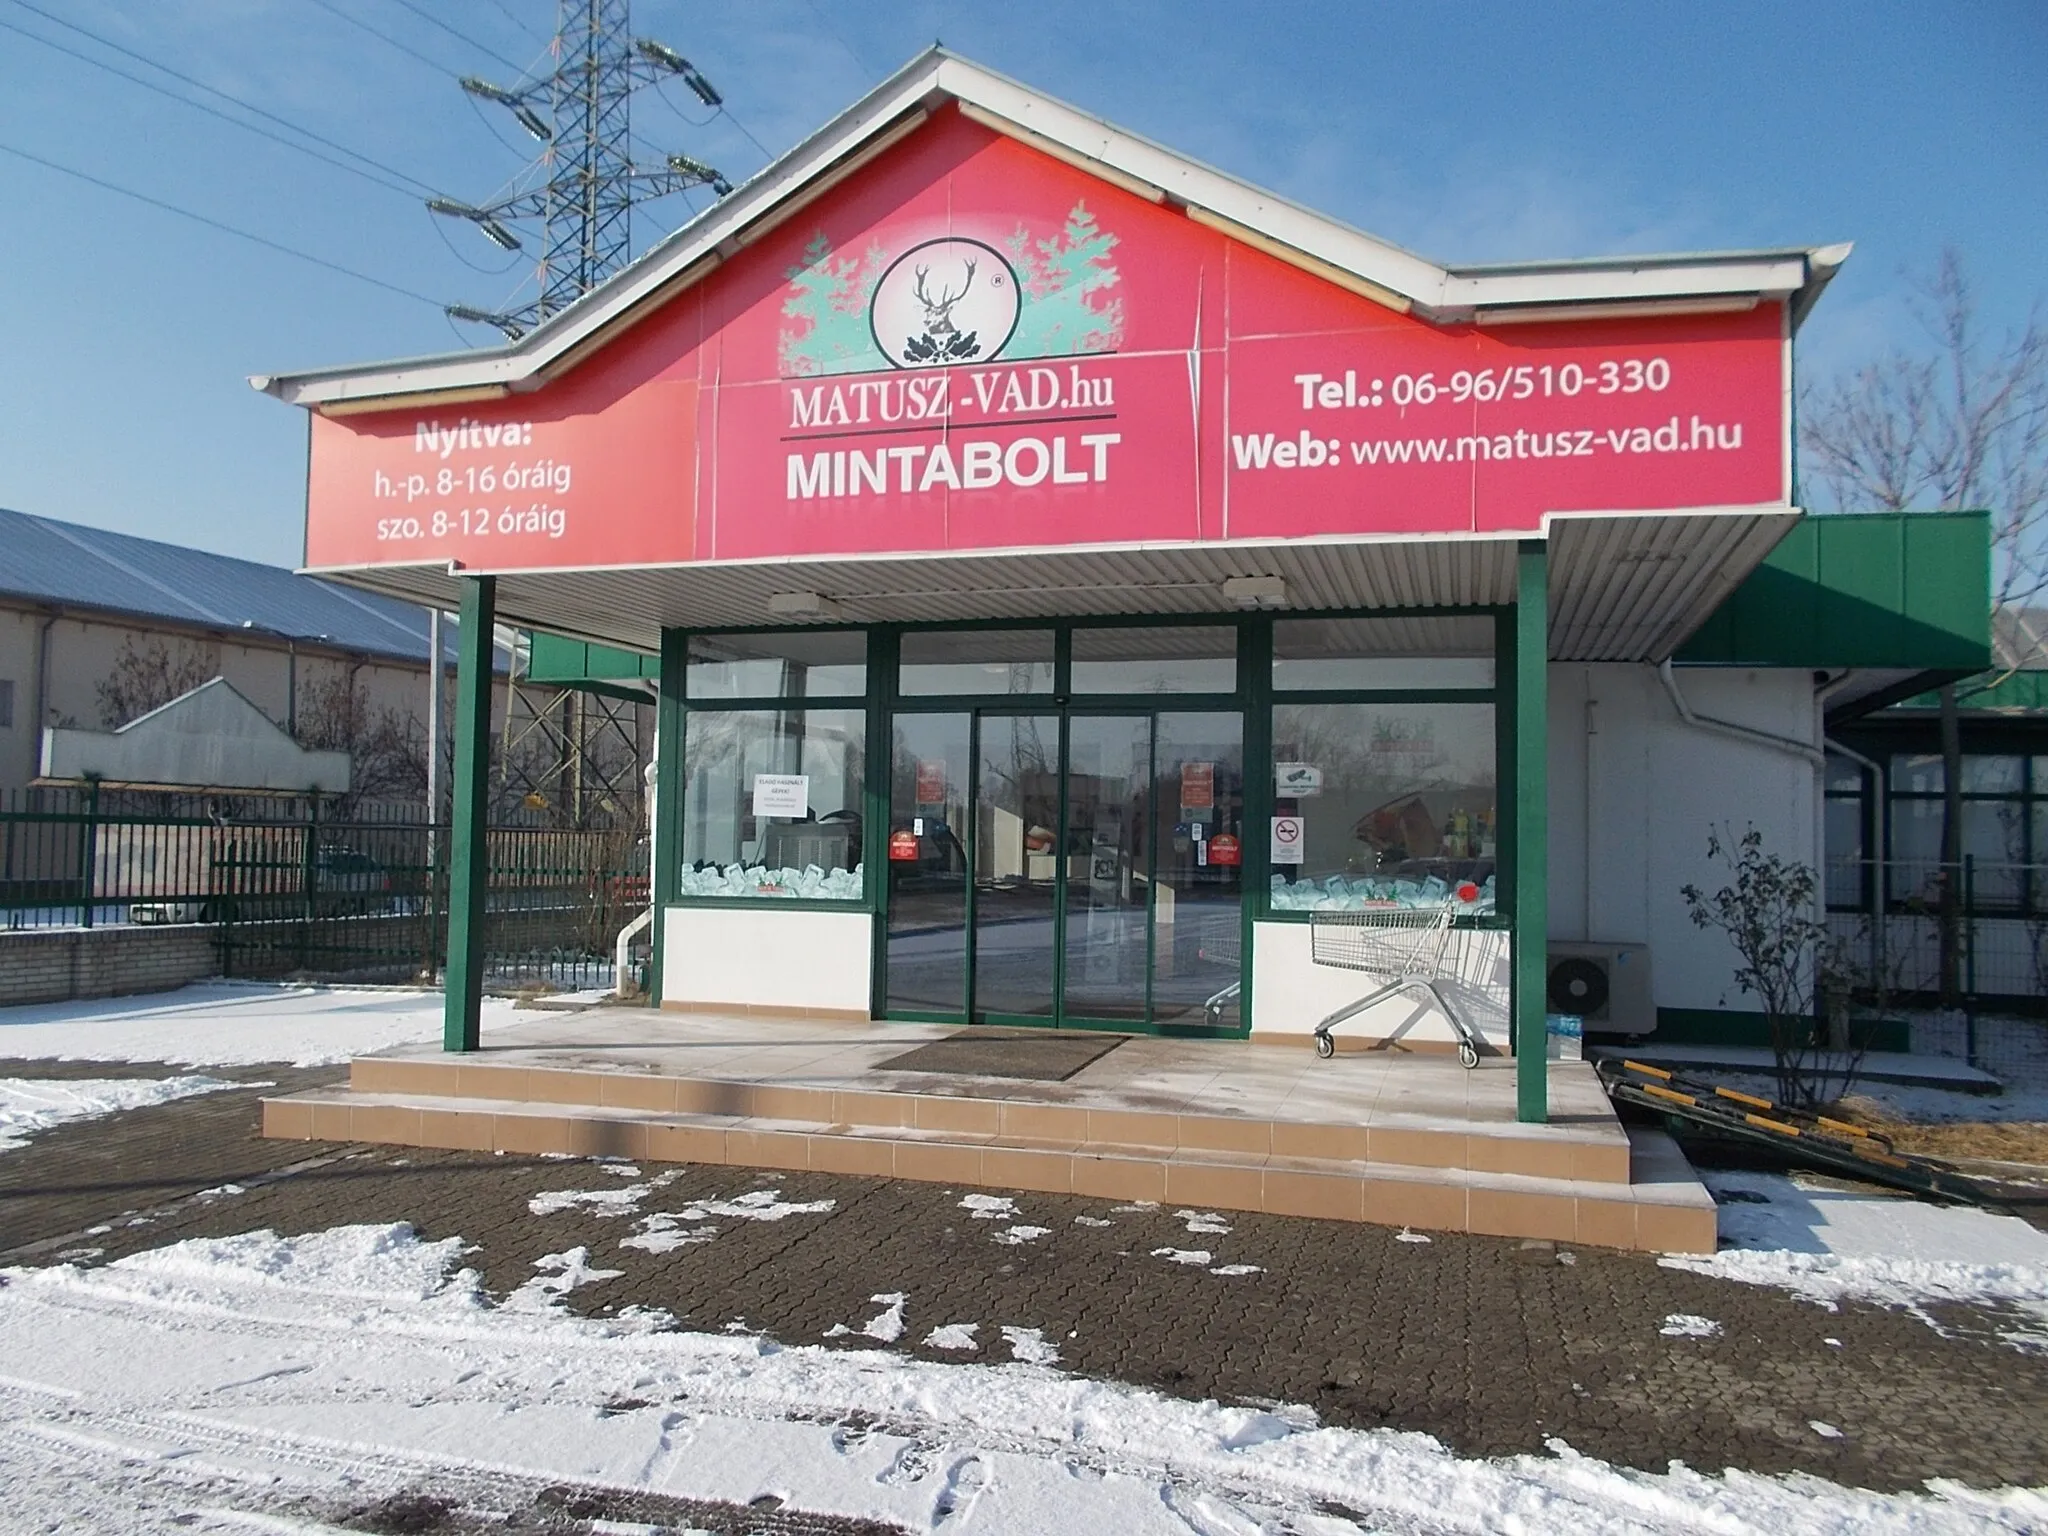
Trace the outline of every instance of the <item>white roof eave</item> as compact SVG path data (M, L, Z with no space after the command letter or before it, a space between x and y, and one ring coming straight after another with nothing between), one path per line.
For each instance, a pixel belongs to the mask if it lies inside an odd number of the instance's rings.
M949 99L971 104L1079 157L1159 190L1165 202L1202 209L1406 299L1424 319L1461 323L1483 310L1729 299L1793 299L1796 323L1848 253L1849 246L1448 268L1176 153L936 47L917 57L834 120L598 287L511 344L489 349L250 378L253 388L310 408L465 390L518 392L538 387L549 365L648 300L693 266L705 271L761 233L753 228L785 203L924 109Z

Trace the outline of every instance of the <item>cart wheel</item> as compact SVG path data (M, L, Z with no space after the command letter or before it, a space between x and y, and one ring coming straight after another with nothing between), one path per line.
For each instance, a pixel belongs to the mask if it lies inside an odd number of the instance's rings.
M1331 1036L1325 1033L1317 1033L1314 1038L1316 1054L1321 1058L1328 1059L1334 1055L1334 1042Z
M1464 1068L1468 1070L1476 1069L1479 1059L1479 1054L1476 1046L1471 1040L1461 1040L1458 1049L1459 1058Z

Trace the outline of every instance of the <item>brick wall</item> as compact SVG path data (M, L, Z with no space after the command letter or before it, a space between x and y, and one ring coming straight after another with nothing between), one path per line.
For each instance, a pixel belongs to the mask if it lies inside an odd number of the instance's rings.
M166 991L220 973L215 926L198 924L0 932L0 1006Z

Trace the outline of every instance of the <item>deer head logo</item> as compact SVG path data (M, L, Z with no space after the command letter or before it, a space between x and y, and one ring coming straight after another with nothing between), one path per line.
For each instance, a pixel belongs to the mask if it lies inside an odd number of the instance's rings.
M951 321L950 312L971 287L977 264L973 258L965 261L965 277L958 292L942 292L942 296L934 301L925 288L930 269L922 264L915 268L913 292L925 310L925 334L935 337L957 335L957 328Z
M1022 302L1014 269L991 245L963 237L944 237L919 244L896 258L878 281L870 307L870 325L877 347L896 367L923 367L989 359L998 355L1015 330Z

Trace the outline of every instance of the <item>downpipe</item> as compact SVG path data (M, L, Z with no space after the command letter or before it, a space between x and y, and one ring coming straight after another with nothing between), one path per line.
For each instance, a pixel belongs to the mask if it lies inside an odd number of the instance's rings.
M1809 742L1784 737L1732 722L1699 715L1687 703L1676 680L1671 659L1667 658L1657 667L1658 675L1674 708L1682 720L1692 728L1801 757L1817 768L1825 771L1825 752Z
M654 913L652 907L637 914L620 932L615 943L615 978L614 995L622 999L629 996L629 968L632 939L651 928Z

